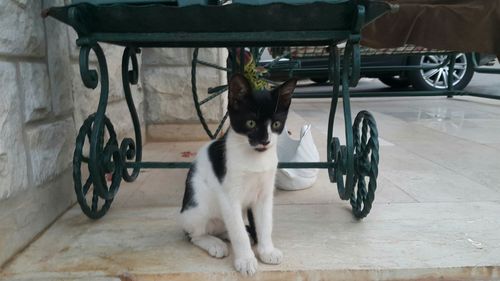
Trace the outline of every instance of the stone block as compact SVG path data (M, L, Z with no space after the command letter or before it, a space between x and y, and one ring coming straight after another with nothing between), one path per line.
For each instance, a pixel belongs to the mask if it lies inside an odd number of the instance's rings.
M191 67L171 67L167 68L157 67L149 67L144 69L144 82L147 113L146 120L155 124L164 123L169 121L182 122L197 122L198 118L193 104L191 82ZM197 73L197 86L200 99L207 97L207 88L220 85L219 71L215 71L214 69L200 68ZM207 120L211 121L218 120L222 112L222 105L221 98L217 98L203 105L203 111Z
M220 57L222 51L227 49L217 48L199 48L198 55L198 59L202 60L203 61L226 67L225 62L226 57L224 57L224 62L225 63L221 64Z
M26 134L27 138L27 146L30 152L30 158L33 178L33 182L35 186L42 184L60 174L61 172L70 167L76 134L72 117L67 119L48 124L41 125L27 130Z
M106 59L108 66L109 82L110 88L109 97L109 101L115 101L119 100L124 99L123 87L122 80L122 59L124 48L120 46L118 46L107 44L101 44L106 57ZM133 88L131 92L134 92Z
M146 120L155 123L161 123L173 120L190 120L194 116L194 109L192 106L190 79L189 67L145 67L143 71L147 113Z
M52 18L48 17L45 21L47 41L47 57L49 72L50 85L52 100L52 110L56 116L71 112L73 108L73 99L71 89L71 85L73 76L68 45L68 27ZM50 1L44 1L44 7L59 6L65 5L63 0L52 0Z
M49 88L49 78L46 64L36 63L19 63L20 73L20 78L21 90L24 95L24 118L25 122L28 122L45 118L51 112L51 102Z
M191 56L192 48L148 48L143 50L143 63L147 65L159 65L182 66L186 66L191 64Z
M99 102L100 88L93 89L93 90L85 87L81 79L78 65L74 63L72 73L73 77L72 82L73 80L71 91L74 98L74 118L77 131L81 125L86 118L97 110L98 102Z
M0 264L2 264L31 241L36 235L42 231L72 204L76 201L73 186L71 169L67 169L62 175L38 188L32 188L17 194L5 200L0 203ZM32 280L39 279L38 277L26 278L26 280Z
M25 189L28 184L28 178L26 160L26 155L22 132L22 123L19 91L16 81L16 69L13 63L0 62L0 84L2 87L2 102L0 102L0 200L8 197L15 192Z
M72 87L72 94L75 99L75 108L74 117L77 130L79 129L85 119L92 113L96 112L100 97L100 90L99 86L94 90L86 88L80 78L78 65L73 65L74 75ZM132 133L133 127L129 111L123 96L124 99L113 100L110 96L106 114L111 120L114 125L117 122L122 122L127 125L126 129L123 125L124 132ZM141 81L137 85L133 85L131 88L132 95L139 118L140 122L144 127L144 94L141 85ZM123 95L123 87L120 79L119 91L121 91Z
M0 0L0 28L0 54L8 54L28 56L41 57L45 56L45 36L43 26L43 20L40 14L42 6L42 1L10 0Z
M124 47L102 43L100 45L104 52L106 61L109 81L109 101L116 101L124 98L123 90L121 69L122 65L122 59ZM76 38L74 31L70 31L70 57L74 60L78 60L79 56L80 48L73 43ZM97 58L93 51L91 51L89 59L90 63L90 68L100 72ZM75 83L83 83L81 80L79 66L76 68L77 74ZM140 63L140 53L137 57ZM96 88L100 90L100 85Z
M117 134L119 142L126 137L135 138L133 125L127 105L125 101L120 101L108 105L106 115L111 121ZM137 106L138 108L144 107L142 102L136 105L136 109L138 112L140 120L144 120L143 117L143 110L137 110ZM144 122L140 121L141 125L141 129L144 129Z
M68 26L68 31L69 43L68 48L70 55L71 58L77 60L78 60L79 56L80 48L76 45L76 41L78 37L76 32L73 28L69 27ZM95 57L94 60L92 61L95 61Z

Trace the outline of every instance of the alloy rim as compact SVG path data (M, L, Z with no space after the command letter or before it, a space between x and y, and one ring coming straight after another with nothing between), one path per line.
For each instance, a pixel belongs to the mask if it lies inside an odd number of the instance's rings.
M441 68L436 69L424 70L420 70L420 73L425 82L430 86L437 89L447 89L448 85L449 65ZM453 74L453 86L455 86L464 78L467 68L467 59L465 53L461 53L456 56L454 69ZM437 66L443 63L447 59L447 55L426 55L422 57L421 62L421 66Z

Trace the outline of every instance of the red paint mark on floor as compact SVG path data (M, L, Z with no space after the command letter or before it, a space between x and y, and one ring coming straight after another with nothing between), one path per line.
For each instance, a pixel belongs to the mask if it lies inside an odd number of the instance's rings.
M197 154L190 151L183 151L185 152L181 152L181 156L184 158L188 158L193 157Z

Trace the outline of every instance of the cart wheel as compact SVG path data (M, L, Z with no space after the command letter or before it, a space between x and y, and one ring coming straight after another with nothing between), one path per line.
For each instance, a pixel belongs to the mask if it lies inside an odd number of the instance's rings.
M243 68L238 63L243 58L246 62L250 57L254 60L256 67L254 75L259 75L260 80L264 80L270 84L277 84L273 81L267 79L267 71L273 67L274 63L272 62L261 64L261 57L266 48L264 47L256 47L252 48L246 48L245 51L240 53L241 48L233 48L228 51L228 58L224 61L225 66L222 66L223 63L212 61L207 58L203 58L200 53L213 51L213 49L203 49L195 48L192 57L192 74L191 72L192 91L195 108L200 121L206 133L211 139L215 139L222 132L226 125L225 124L228 118L227 107L225 100L225 95L227 95L228 85L228 79L231 75L233 71L238 72L242 72ZM203 79L208 76L217 77L219 74L218 78L221 83L213 85L213 87L208 87L202 83ZM203 106L209 102L217 102L221 110L215 113L206 111ZM242 53L246 55L244 57L236 58ZM222 76L219 71L223 71ZM248 56L251 52L252 55Z
M377 182L379 158L379 152L378 131L374 117L367 111L362 111L357 114L353 125L354 147L354 183L353 181L354 188L350 200L354 215L358 218L363 218L367 216L371 209L374 199L377 186Z
M108 118L104 115L104 130L100 135L98 148L101 159L98 160L100 173L96 175L89 173L89 152L92 132L94 129L95 114L91 114L84 122L80 129L77 137L73 160L73 171L74 187L78 202L84 214L93 219L98 219L104 216L109 209L115 195L118 190L122 175L122 159L118 145L115 132L112 124ZM96 187L95 182L101 183L101 187ZM82 180L82 171L84 175L85 180ZM87 149L84 149L86 143L88 145ZM105 137L107 140L104 146ZM81 166L84 162L84 167Z
M201 124L207 134L211 139L215 139L223 129L228 116L226 105L224 99L227 94L228 87L227 78L230 74L231 70L217 62L211 62L199 56L200 48L195 48L192 57L192 75L191 79L192 87L192 91L195 108ZM219 71L223 71L228 74L217 77L223 83L216 84L212 87L202 88L200 81L207 75L220 75ZM203 109L203 105L209 102L214 103L214 102L218 103L219 111L211 114L207 111ZM202 76L201 71L206 71Z

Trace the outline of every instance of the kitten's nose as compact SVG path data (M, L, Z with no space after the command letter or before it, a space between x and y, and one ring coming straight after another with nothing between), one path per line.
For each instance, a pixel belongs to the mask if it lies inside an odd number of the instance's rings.
M262 144L263 145L265 146L269 144L270 142L268 139L267 141L263 141Z

